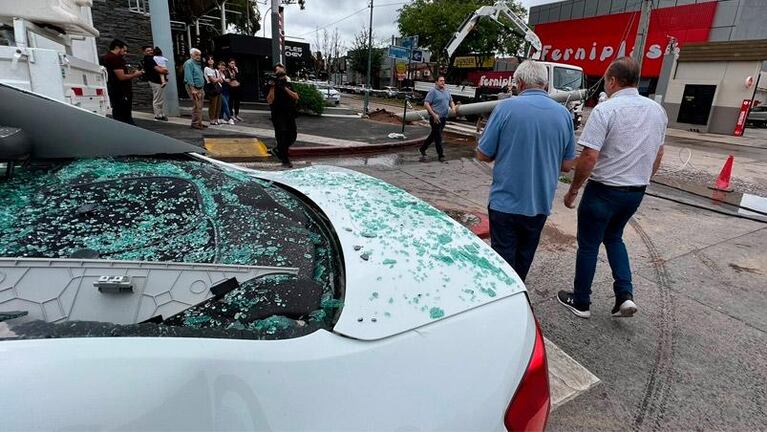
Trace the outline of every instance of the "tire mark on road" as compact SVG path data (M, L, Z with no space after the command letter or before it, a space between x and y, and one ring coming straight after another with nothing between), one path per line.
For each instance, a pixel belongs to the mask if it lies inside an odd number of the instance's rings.
M673 377L674 361L674 354L676 346L675 333L676 322L674 300L671 291L671 278L662 256L648 235L636 220L632 218L630 224L640 237L647 249L655 272L656 285L658 286L660 301L659 307L660 311L658 345L655 358L639 409L634 419L633 430L661 430L671 390L671 381Z

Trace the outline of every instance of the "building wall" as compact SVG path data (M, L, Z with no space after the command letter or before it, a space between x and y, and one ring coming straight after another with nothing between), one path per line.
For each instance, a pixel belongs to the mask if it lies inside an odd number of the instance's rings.
M125 41L129 46L129 52L126 61L132 64L140 64L143 58L140 48L144 45L153 45L150 19L149 15L135 12L128 9L129 4L128 0L94 0L92 10L94 27L99 30L100 34L96 41L99 55L105 54L111 41L116 38ZM134 108L144 108L151 107L152 94L148 82L133 80L133 92Z
M718 1L717 11L708 41L725 41L767 39L767 2L763 0L659 0L659 8L670 7L699 3ZM642 0L567 0L556 3L538 6L530 8L529 19L529 24L533 25L558 21L636 11L640 9Z
M745 87L745 78L749 76L758 76L761 66L761 62L681 62L677 64L675 74L670 82L663 104L668 114L670 127L682 129L699 129L706 132L724 134L731 134L735 128L743 99L751 99L754 89ZM717 86L707 126L684 124L677 121L685 86L696 84Z

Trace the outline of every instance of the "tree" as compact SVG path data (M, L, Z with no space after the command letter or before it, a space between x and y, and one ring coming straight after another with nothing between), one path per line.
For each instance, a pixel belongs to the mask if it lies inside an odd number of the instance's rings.
M351 70L363 75L367 74L368 57L369 47L369 34L368 29L364 28L359 33L355 35L352 47L347 54L349 58ZM380 66L384 54L383 49L379 48L373 47L372 54L372 68L371 75L376 76Z
M253 0L228 0L226 4L227 9L234 10L241 13L237 14L227 14L227 19L229 24L233 25L238 33L244 34L252 36L256 35L261 28L261 15L256 2Z
M405 36L419 35L419 45L429 48L432 53L432 59L444 63L448 63L446 48L453 35L464 21L468 17L481 6L494 4L495 0L417 0L399 9L398 27L401 34ZM516 55L524 45L524 39L505 29L489 18L483 18L458 48L456 55L471 53L490 54L494 53ZM507 4L518 16L525 17L526 9L516 0L507 0Z
M324 66L324 70L331 73L334 72L333 68L337 63L343 48L342 46L340 34L338 28L334 28L333 32L329 32L326 28L321 31L318 29L315 33L314 47L313 52L319 53L318 60L322 60L321 66Z

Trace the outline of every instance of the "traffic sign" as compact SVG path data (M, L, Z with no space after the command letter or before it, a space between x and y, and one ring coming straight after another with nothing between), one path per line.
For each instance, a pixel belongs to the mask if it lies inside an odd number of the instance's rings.
M406 48L395 46L390 46L388 52L388 57L398 59L405 60L409 60L411 50Z
M418 47L418 38L419 40L418 34L414 36L404 37L400 39L400 44L403 48L410 49L414 49Z
M412 50L412 56L411 58L412 62L420 63L424 61L424 54L423 50Z

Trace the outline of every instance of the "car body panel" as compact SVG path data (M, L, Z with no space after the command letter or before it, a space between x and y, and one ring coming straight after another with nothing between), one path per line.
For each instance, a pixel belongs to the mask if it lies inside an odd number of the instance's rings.
M455 315L489 302L526 291L524 285L511 267L485 243L470 231L442 212L413 196L380 180L347 169L325 166L279 172L250 171L251 175L284 184L304 194L320 208L333 224L343 252L346 276L344 306L334 330L350 337L366 340L379 339L425 325L436 320Z
M300 338L275 341L177 338L94 338L26 340L0 342L0 379L4 390L0 394L0 410L13 414L3 418L3 430L321 430L344 431L375 430L421 431L432 430L468 430L503 431L503 416L529 361L535 337L535 323L525 296L513 296L472 311L384 340L372 342L356 341L322 330Z

